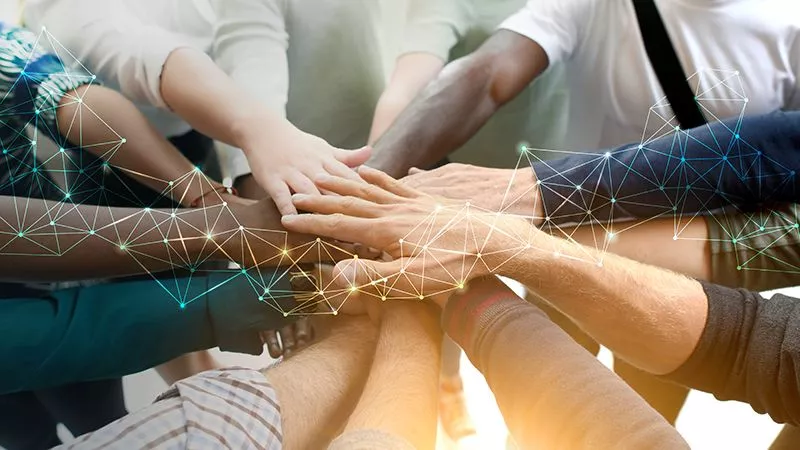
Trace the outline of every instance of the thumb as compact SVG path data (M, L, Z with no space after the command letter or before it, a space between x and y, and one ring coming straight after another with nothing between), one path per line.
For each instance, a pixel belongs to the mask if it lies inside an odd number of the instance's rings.
M338 161L352 168L362 165L369 159L372 153L372 147L366 146L359 149L351 150L335 149L334 156Z
M415 167L413 167L409 169L408 175L414 175L427 172L428 171Z

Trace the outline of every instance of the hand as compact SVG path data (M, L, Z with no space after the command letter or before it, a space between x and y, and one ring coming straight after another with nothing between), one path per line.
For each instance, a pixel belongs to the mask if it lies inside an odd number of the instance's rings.
M335 148L322 139L293 129L284 136L263 136L259 133L259 138L249 141L245 150L255 179L267 192L274 202L282 215L298 214L291 200L291 193L319 194L319 191L311 180L321 174L329 174L357 181L359 176L351 169L365 163L371 153L371 147L366 147L351 151Z
M282 224L291 231L314 234L343 241L358 242L383 251L395 260L388 263L354 258L337 263L335 273L340 281L347 279L352 290L374 290L383 298L421 299L428 296L442 295L446 296L465 285L469 279L488 274L526 247L527 237L531 227L523 220L502 214L477 211L467 202L462 204L435 198L404 185L379 171L363 167L358 172L368 184L332 177L321 177L316 181L319 188L334 193L338 196L297 195L293 197L296 208L315 213L282 217Z
M267 345L269 355L273 358L278 358L282 356L287 358L314 340L315 336L315 331L313 325L308 317L301 317L295 322L284 327L280 330L269 330L260 333L262 341ZM277 337L280 336L280 341Z
M539 220L544 217L539 191L539 186L531 167L525 167L518 169L495 169L455 163L451 163L430 171L413 168L402 181L405 185L431 195L472 202L471 204L489 211L516 215Z

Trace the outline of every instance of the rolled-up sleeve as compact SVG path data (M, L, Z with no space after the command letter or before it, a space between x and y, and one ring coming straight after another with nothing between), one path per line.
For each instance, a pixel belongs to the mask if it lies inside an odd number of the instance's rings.
M464 36L474 20L474 12L470 1L458 0L409 0L407 8L407 19L401 53L430 53L447 62L451 50Z
M758 294L741 289L733 289L707 283L702 284L708 300L708 319L701 339L692 355L680 368L665 377L687 386L712 393L720 400L736 400L749 403L756 412L769 414L776 422L800 425L800 300L779 294L768 299Z

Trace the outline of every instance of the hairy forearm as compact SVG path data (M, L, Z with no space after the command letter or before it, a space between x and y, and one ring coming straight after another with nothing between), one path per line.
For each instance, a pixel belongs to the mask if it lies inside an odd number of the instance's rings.
M433 448L436 434L437 398L441 334L437 324L429 312L422 310L429 307L421 305L408 306L402 305L385 310L371 371L360 400L347 424L346 431L365 430L380 430L389 434L402 437L413 444L415 448Z
M606 254L536 231L531 237L529 249L521 253L514 261L500 266L498 273L523 282L536 294L573 319L588 333L615 353L638 367L656 374L670 373L686 361L696 347L705 326L707 313L707 299L699 283L686 277L610 254Z
M441 73L399 116L393 126L380 138L375 147L373 157L366 164L384 171L395 177L405 176L411 167L428 167L465 143L489 119L499 105L491 95L492 72L488 62L475 54L450 64Z
M377 331L366 316L358 317L346 317L329 318L332 330L330 335L274 367L263 371L277 392L281 407L285 449L320 448L336 434L355 404L358 393L365 381L375 345Z

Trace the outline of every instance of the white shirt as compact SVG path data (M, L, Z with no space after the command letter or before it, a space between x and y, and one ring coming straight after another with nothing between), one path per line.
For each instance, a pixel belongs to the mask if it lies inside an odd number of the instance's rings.
M163 134L171 136L186 132L190 127L168 111L160 93L160 74L167 57L175 49L188 45L208 53L243 88L273 111L286 117L301 130L321 137L337 147L356 148L366 143L375 106L386 82L387 47L386 20L399 21L398 14L409 18L398 31L408 36L401 51L426 51L445 58L467 24L470 17L458 5L458 0L411 0L407 3L389 0L30 0L25 9L26 24L35 28L45 25L80 60L107 85L117 89L140 106ZM240 150L221 145L223 171L234 178L250 171L244 155Z
M668 110L665 121L653 113L663 113L666 106L649 111L658 102L665 106L664 94L647 57L631 0L529 0L525 7L500 26L536 41L546 52L551 64L566 62L571 100L567 147L572 150L603 148L641 140L659 132L671 115ZM800 109L798 78L800 74L800 2L793 0L656 0L658 7L677 54L708 120L712 120L739 115L746 103L746 114L764 113L777 109Z

